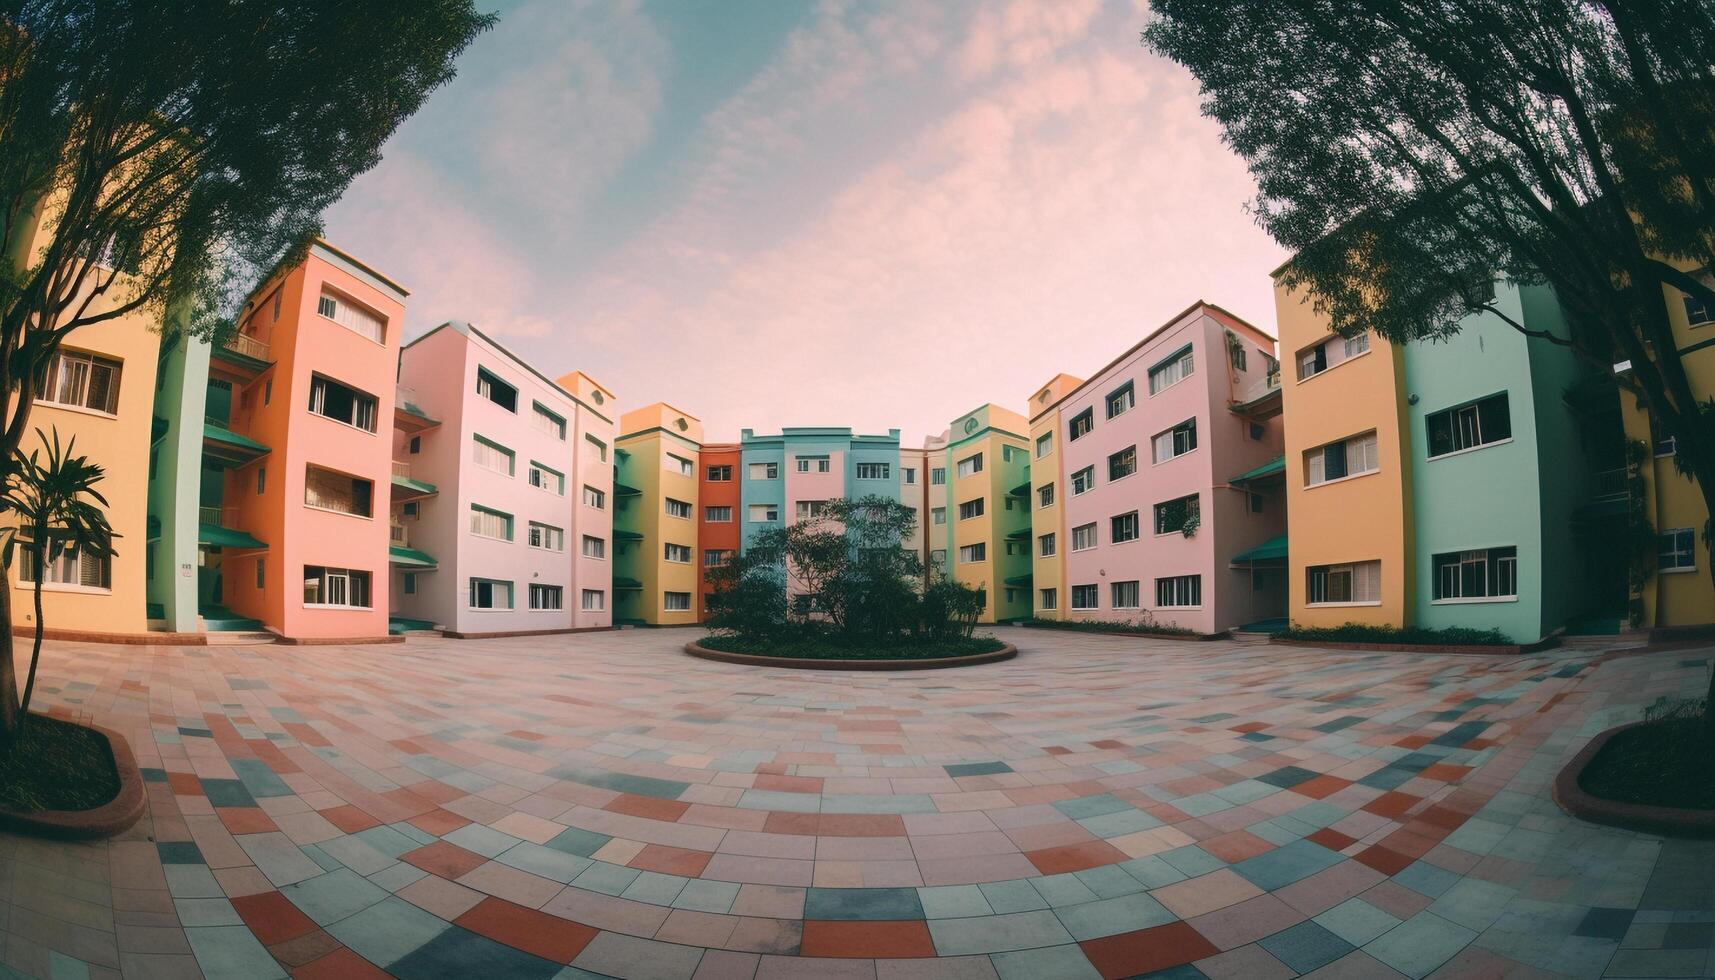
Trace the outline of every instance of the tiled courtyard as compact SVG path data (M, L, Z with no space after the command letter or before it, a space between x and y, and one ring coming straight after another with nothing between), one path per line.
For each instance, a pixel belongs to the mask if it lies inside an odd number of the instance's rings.
M1693 690L1711 652L1566 649L1520 657L1383 654L1001 630L1022 652L1013 662L934 673L848 674L749 668L691 660L677 651L689 631L638 631L484 641L421 640L384 647L136 648L49 644L38 698L56 711L113 726L128 736L148 779L149 815L120 841L67 845L0 835L0 960L23 976L398 977L1004 977L1526 976L1703 976L1715 974L1715 844L1666 840L1573 822L1547 796L1552 775L1592 733L1634 717L1658 694Z

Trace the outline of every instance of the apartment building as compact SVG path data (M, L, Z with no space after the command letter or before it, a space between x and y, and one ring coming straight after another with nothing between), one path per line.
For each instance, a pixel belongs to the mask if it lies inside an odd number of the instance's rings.
M403 409L394 433L390 532L394 618L409 626L435 625L455 636L485 636L556 632L606 624L608 522L599 508L587 508L584 485L607 483L600 454L583 448L592 427L611 432L612 420L592 403L598 393L606 403L612 397L592 381L581 394L549 379L469 323L446 322L404 346L398 373Z
M704 444L701 454L698 517L699 564L701 581L697 597L699 622L708 617L707 600L714 590L709 578L712 571L729 563L739 552L742 545L742 451L739 443Z
M1061 497L1065 484L1060 462L1064 427L1061 404L1067 396L1083 384L1083 380L1063 373L1056 375L1031 398L1030 441L1032 460L1027 469L1030 478L1031 530L1031 581L1034 615L1039 618L1057 620L1066 619L1065 548L1068 540Z
M704 576L696 562L698 547L699 470L703 430L700 420L666 403L660 402L623 414L615 450L614 519L614 622L653 625L690 625L698 621L698 600Z
M1028 424L1022 414L988 403L953 421L945 451L947 461L944 539L949 571L954 579L983 593L986 600L980 622L991 623L1028 617L1031 613L1031 533Z
M615 540L613 511L615 472L615 451L619 430L619 412L613 393L581 371L574 371L558 377L556 385L571 396L578 409L569 420L571 493L577 493L572 528L568 535L568 548L572 550L571 577L566 596L568 604L576 603L572 610L572 626L576 629L593 629L613 626Z
M902 543L905 548L915 553L927 573L929 566L929 545L931 540L928 523L930 517L927 502L931 463L930 453L926 448L900 446L899 500L912 510L915 526L911 535Z
M952 574L948 551L950 529L948 519L948 464L947 449L951 436L950 428L935 436L926 436L922 452L927 475L924 497L923 527L926 570L929 577Z

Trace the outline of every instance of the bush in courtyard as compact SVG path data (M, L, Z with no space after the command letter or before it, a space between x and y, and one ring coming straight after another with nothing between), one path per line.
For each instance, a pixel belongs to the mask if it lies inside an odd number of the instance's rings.
M1445 628L1412 627L1408 628L1349 623L1336 627L1318 628L1304 627L1295 623L1279 634L1282 638L1301 641L1454 646L1515 646L1515 641L1498 631L1451 627Z
M1141 635L1194 636L1199 635L1195 630L1158 623L1146 611L1138 621L1120 620L1111 621L1087 619L1073 620L1054 620L1035 618L1026 619L1020 624L1025 626L1075 631L1134 634Z

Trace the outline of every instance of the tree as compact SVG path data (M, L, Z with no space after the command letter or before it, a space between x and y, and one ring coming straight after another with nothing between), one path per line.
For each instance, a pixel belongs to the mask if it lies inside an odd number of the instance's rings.
M1143 33L1148 46L1187 67L1202 85L1204 112L1218 121L1259 184L1253 209L1262 228L1296 255L1281 273L1282 283L1308 293L1336 332L1349 337L1369 328L1394 343L1448 336L1468 314L1488 311L1537 342L1563 345L1608 373L1619 360L1632 365L1616 378L1678 442L1677 464L1696 481L1710 513L1715 515L1715 403L1698 401L1673 335L1666 304L1683 296L1715 307L1715 285L1689 271L1715 264L1715 9L1704 0L1360 0L1338 4L1301 0L1262 4L1238 0L1151 0L1154 17ZM1567 319L1564 335L1528 328L1497 310L1487 285L1496 276L1554 288ZM1712 678L1709 723L1715 734L1715 682Z
M45 462L39 458L40 450L32 449L27 456L19 452L13 462L13 475L4 497L4 509L17 516L17 527L9 531L4 546L5 563L9 566L20 548L30 565L34 604L34 640L19 711L29 711L44 632L43 600L44 570L63 557L110 557L115 554L111 543L116 536L106 516L107 501L95 486L105 478L104 468L82 456L73 456L75 437L62 447L56 426L51 440L38 428L36 432L47 454Z
M319 231L320 215L358 175L374 166L387 137L453 74L453 59L493 21L466 0L377 0L361 3L271 3L264 0L0 0L0 318L0 372L11 398L0 417L0 462L11 465L49 361L68 334L80 327L141 311L205 338L221 335L244 287L269 269L296 258ZM19 723L8 583L0 577L0 741Z

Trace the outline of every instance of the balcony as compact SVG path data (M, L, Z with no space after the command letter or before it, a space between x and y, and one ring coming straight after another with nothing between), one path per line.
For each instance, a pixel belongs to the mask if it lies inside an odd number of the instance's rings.
M270 447L231 430L226 419L206 415L204 429L204 455L227 466L243 465L271 452Z
M198 545L245 551L266 549L267 545L243 530L238 529L239 519L237 506L200 506L198 510Z
M256 378L272 366L270 345L250 335L238 333L210 349L210 375L242 385Z
M1627 470L1624 466L1600 471L1593 474L1593 499L1598 501L1627 499L1630 495Z
M1233 412L1256 421L1261 421L1279 416L1282 412L1280 391L1281 375L1277 365L1259 381L1255 381L1235 391L1229 408Z
M409 547L409 536L407 526L395 523L389 525L389 536L390 544L394 546L405 547Z
M405 385L397 385L395 403L395 427L398 431L414 434L439 426L440 421L431 417L418 405L416 389Z
M435 484L413 478L411 464L406 461L393 460L392 464L391 485L391 499L395 503L424 498L439 493Z

